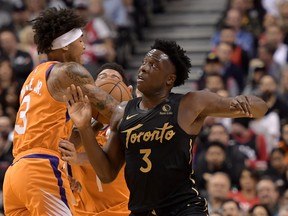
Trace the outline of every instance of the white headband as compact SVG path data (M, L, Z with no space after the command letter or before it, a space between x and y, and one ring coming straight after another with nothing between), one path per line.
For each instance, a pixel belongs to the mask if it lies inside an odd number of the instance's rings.
M73 29L66 33L60 36L53 40L52 45L52 50L54 50L62 48L70 44L75 41L83 35L82 30L77 28L78 29Z

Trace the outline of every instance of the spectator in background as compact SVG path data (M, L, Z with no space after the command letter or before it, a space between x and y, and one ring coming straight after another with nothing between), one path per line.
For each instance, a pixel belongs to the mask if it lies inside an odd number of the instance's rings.
M266 73L266 71L264 63L259 59L253 59L250 61L249 68L248 77L243 91L242 94L247 95L259 95L259 84L261 79Z
M19 32L19 37L20 41L19 48L21 48L21 50L28 52L31 56L33 60L33 65L38 65L42 60L46 60L47 58L48 57L44 54L38 54L37 47L33 40L34 36L34 33L32 27L33 26L27 25Z
M277 214L279 210L279 203L280 199L279 190L277 187L276 183L273 180L273 179L267 176L266 177L262 177L257 184L256 188L258 197L259 197L259 203L267 206L269 210L272 214L273 216L277 216Z
M235 142L238 147L239 151L244 155L245 155L246 160L245 161L245 165L254 169L259 170L265 170L267 167L268 154L267 153L267 144L265 138L265 136L259 133L258 134L249 127L250 119L248 118L237 118L232 120L232 124L231 135Z
M279 141L280 137L280 130L282 123L286 121L287 117L287 110L288 108L286 102L279 96L277 83L274 77L270 75L266 75L261 78L259 88L259 95L267 104L269 108L265 116L259 119L255 119L250 122L250 127L257 133L264 134L267 142L267 153L270 154L271 150L276 146Z
M288 64L287 64L282 67L281 76L279 92L281 96L286 101L288 101Z
M272 216L271 212L270 211L267 207L266 205L261 204L257 204L253 206L249 211L249 215L254 216Z
M288 45L288 2L286 1L282 1L279 6L278 11L279 9L279 15L278 20L279 24L284 31L283 34L284 32L284 43Z
M205 90L209 90L210 91L216 93L217 91L225 89L225 85L223 77L220 74L216 73L210 73L212 74L207 74L205 78Z
M243 17L239 10L235 9L229 9L224 20L224 25L228 25L233 27L236 33L236 44L241 46L244 50L248 52L250 58L254 57L255 53L254 37L253 37L252 33L246 31L242 29L242 19ZM214 47L219 43L220 39L220 32L216 32L212 38L212 47Z
M11 1L12 7L12 12L11 12L13 23L13 30L18 33L26 26L28 25L27 21L31 18L29 18L30 15L26 5L25 4L22 0Z
M284 100L279 93L279 88L278 84L276 80L273 76L269 75L266 75L261 78L259 87L260 91L260 97L267 103L269 108L268 112L270 111L274 111L278 114L280 119L282 123L286 121L288 118L288 114L287 109L288 111L288 105L287 101Z
M209 213L214 211L221 210L222 203L227 199L228 199L228 196L231 185L230 179L228 175L222 172L217 172L210 176L207 183L207 195L208 207L208 211Z
M239 183L240 185L239 190L232 190L229 196L233 199L238 202L242 210L246 213L248 213L249 209L260 202L256 192L256 187L259 177L255 170L254 170L250 168L246 167L241 171Z
M113 31L109 22L104 15L105 11L102 0L92 0L86 1L76 0L73 5L77 13L88 21L87 25L85 27L85 44L86 48L83 56L85 68L86 66L92 74L95 79L97 69L101 64L114 61L116 53L115 52Z
M286 64L287 64L288 57L287 56L288 51L288 47L284 42L284 33L282 29L279 25L273 25L269 26L265 29L264 36L261 41L258 42L262 43L266 43L271 45L275 50L273 57L274 61L280 65L282 67Z
M284 160L287 167L288 167L288 122L287 122L283 124L281 128L281 139L278 144L277 147L282 149L284 152Z
M284 206L279 209L279 213L278 216L288 216L288 206Z
M238 92L235 92L236 95L240 94L244 86L244 75L240 68L235 64L231 61L233 48L231 44L220 42L216 47L215 49L215 53L218 57L220 61L223 66L223 71L222 69L221 75L223 78L226 85L228 91L230 92L229 88L230 89L235 88L235 83L230 81L232 77L236 82L238 88ZM235 96L234 94L230 96Z
M208 180L211 176L213 174L217 172L222 172L226 173L229 177L231 180L232 170L231 164L227 163L226 150L225 145L217 141L213 141L205 144L208 146L207 149L202 157L200 157L194 170L195 170L195 181L197 182L200 193L206 191L206 185Z
M12 65L13 71L16 78L17 76L17 80L20 86L22 86L22 85L26 79L33 68L33 60L31 56L28 52L23 51L19 49L19 44L16 36L15 33L10 30L4 30L0 32L0 45L4 52L9 58Z
M224 42L232 45L232 49L231 62L239 67L243 73L245 77L246 78L248 74L249 56L247 52L240 46L236 44L236 32L234 28L230 26L226 25L224 25L221 30L220 33L220 42Z
M220 61L218 56L215 53L211 52L207 54L202 70L200 71L200 75L198 80L197 81L197 89L200 90L204 89L207 87L205 81L206 83L206 77L210 75L211 74L218 74L220 75L223 70L223 67Z
M116 27L117 33L116 44L115 42L116 48L116 52L117 54L116 61L125 68L127 68L132 47L133 47L133 40L132 33L133 21L129 15L128 9L127 8L123 2L123 0L104 0L103 3L105 14L114 24Z
M229 131L225 128L223 124L219 123L213 123L208 130L207 138L202 140L204 140L201 144L197 145L197 149L196 156L197 160L196 164L197 166L197 162L203 160L203 156L207 150L207 143L214 142L219 142L223 144L224 144L226 152L226 162L224 162L228 165L229 169L234 170L230 174L232 186L238 188L239 186L239 180L240 174L245 165L244 163L245 159L245 155L242 154L239 150L234 140L230 138L230 136Z
M0 57L0 107L1 107L0 111L0 115L8 115L11 119L14 122L19 105L19 98L20 88L19 84L16 80L15 74L13 73L13 69L10 62L8 58L2 57Z
M287 186L283 193L281 199L281 204L280 202L281 207L284 206L288 207L286 206L288 206L288 188Z
M275 53L276 49L274 46L268 43L262 43L264 44L260 44L258 48L258 57L264 64L266 69L266 73L274 77L275 77L277 84L281 83L280 82L281 72L281 65L275 61L273 57Z
M242 211L238 202L232 199L228 199L223 202L221 207L222 211L222 215L225 216L242 216Z
M288 182L286 178L286 172L288 168L286 164L285 163L285 153L283 149L279 148L273 148L269 156L269 165L268 169L264 172L264 175L271 177L279 189L280 193L280 194L287 188L288 184Z
M5 173L7 169L11 164L13 160L12 151L12 136L13 130L12 123L9 117L7 116L2 116L4 115L0 116L0 185L1 183L0 190L0 214L4 213L2 199L2 193L4 177Z

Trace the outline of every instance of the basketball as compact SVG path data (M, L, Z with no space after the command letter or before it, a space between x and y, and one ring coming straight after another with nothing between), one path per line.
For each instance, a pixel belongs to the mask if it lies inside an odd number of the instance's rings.
M100 79L95 81L96 86L97 86L108 93L109 94L114 98L120 102L125 101L132 99L132 95L129 88L122 81L109 78L104 78L106 79ZM98 121L104 124L107 124L111 121L103 116L98 112L95 118Z

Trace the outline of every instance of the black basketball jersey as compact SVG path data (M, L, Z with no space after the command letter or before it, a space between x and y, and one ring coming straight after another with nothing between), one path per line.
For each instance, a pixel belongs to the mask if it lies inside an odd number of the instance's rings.
M125 145L125 157L126 161L125 176L130 193L129 209L133 212L142 212L154 210L163 210L170 213L175 210L175 206L181 207L188 204L199 203L201 200L201 207L205 208L203 203L195 187L195 183L192 177L192 150L194 139L197 137L189 135L180 128L177 122L177 116L179 104L182 95L171 93L169 97L154 108L148 111L144 111L139 108L140 98L136 98L129 101L125 109L123 119L119 128L119 132L123 145Z

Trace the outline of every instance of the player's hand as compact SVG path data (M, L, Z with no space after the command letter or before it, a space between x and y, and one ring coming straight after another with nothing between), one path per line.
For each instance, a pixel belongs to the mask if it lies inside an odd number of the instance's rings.
M80 182L74 178L70 176L68 176L69 181L71 190L74 192L80 193L82 191L82 187Z
M251 110L251 105L249 101L247 96L241 95L233 98L230 105L230 110L234 112L236 113L234 114L243 114L243 116L252 117L253 117Z
M78 164L78 153L76 151L74 144L70 142L67 140L60 140L59 145L59 151L61 152L62 156L62 160L66 161L67 162L71 165L74 164Z
M67 105L69 115L72 120L76 126L77 128L81 128L85 127L90 126L90 123L92 115L92 110L91 105L87 96L87 95L84 96L82 91L80 87L79 86L75 87L76 86L72 84L71 86L67 88L67 94L63 96L63 98Z

